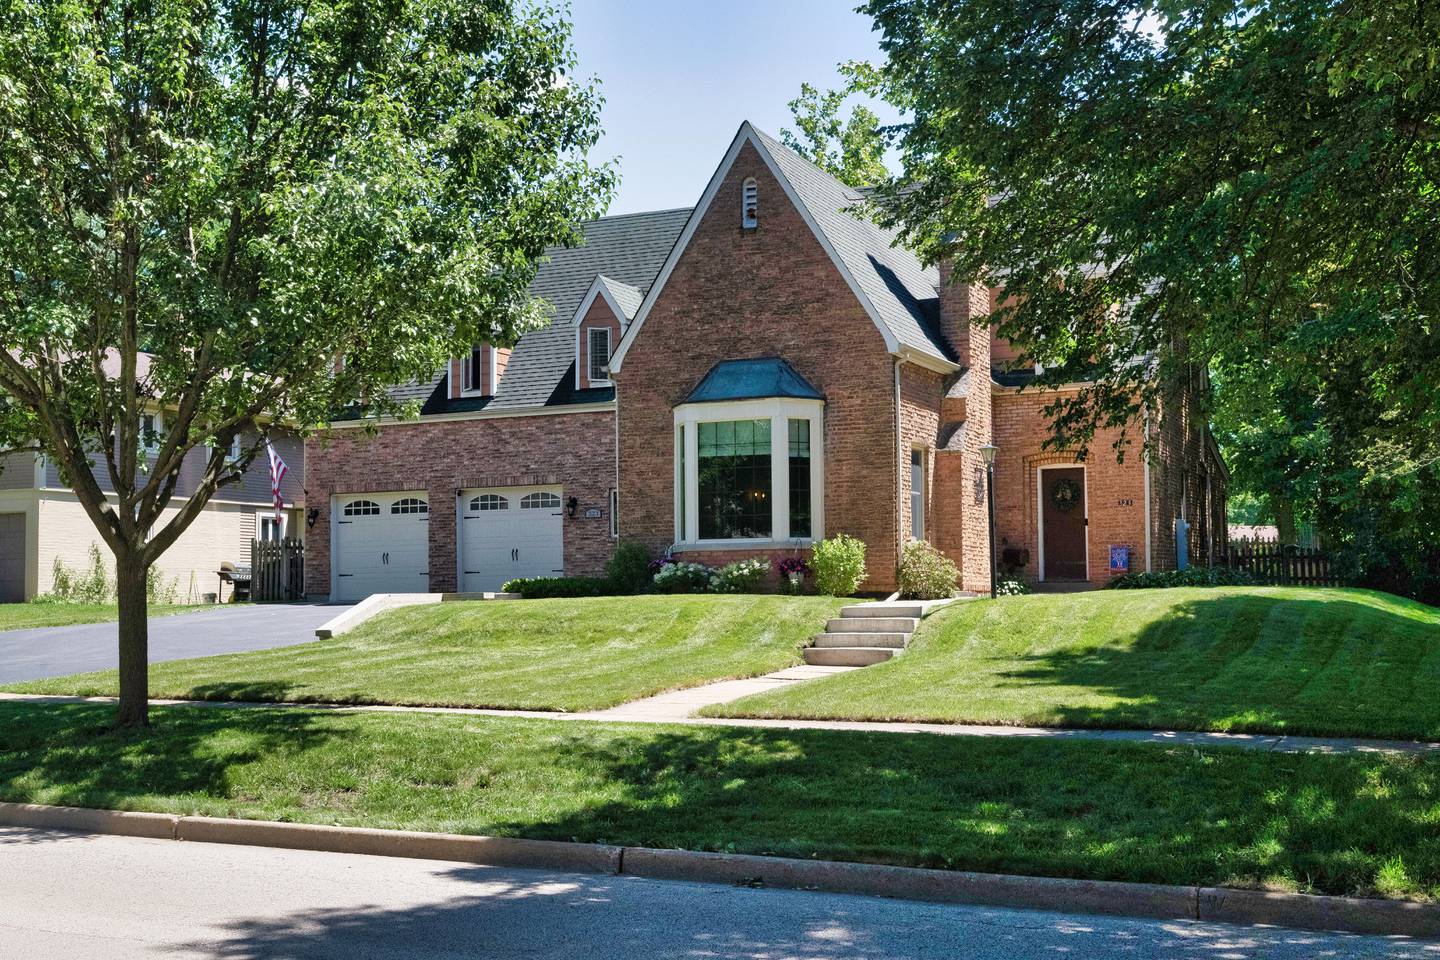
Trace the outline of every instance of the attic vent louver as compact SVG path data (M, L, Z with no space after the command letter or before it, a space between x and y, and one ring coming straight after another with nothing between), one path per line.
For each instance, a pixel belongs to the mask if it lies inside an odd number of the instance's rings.
M742 229L755 229L758 225L758 187L754 178L749 178L744 181L742 189Z

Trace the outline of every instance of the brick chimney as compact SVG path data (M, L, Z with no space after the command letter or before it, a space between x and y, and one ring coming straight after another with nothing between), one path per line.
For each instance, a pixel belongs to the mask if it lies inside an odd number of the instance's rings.
M990 314L990 290L983 284L952 284L952 263L948 259L940 261L938 293L941 330L962 365L986 370L990 369L990 334L988 326L977 328L973 326L974 319Z
M940 262L938 294L941 329L965 370L963 390L958 378L947 392L957 401L963 400L965 430L962 449L943 453L943 466L957 492L952 501L958 509L950 510L946 538L951 542L946 548L960 568L962 589L983 593L990 589L989 524L987 507L983 499L976 500L975 491L983 491L984 469L980 448L991 443L994 435L991 387L991 332L988 321L977 327L973 321L990 316L991 293L985 284L952 284L952 265L948 260Z

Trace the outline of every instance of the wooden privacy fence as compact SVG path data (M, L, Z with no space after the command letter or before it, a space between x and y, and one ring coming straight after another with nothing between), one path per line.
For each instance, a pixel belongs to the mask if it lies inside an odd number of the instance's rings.
M289 602L304 599L304 547L301 541L292 538L278 541L253 541L251 549L251 595L253 600L263 602Z
M1333 572L1330 558L1319 549L1292 545L1284 545L1271 541L1238 540L1229 542L1227 562L1231 568L1249 572L1259 583L1279 585L1324 586L1342 586L1344 581Z

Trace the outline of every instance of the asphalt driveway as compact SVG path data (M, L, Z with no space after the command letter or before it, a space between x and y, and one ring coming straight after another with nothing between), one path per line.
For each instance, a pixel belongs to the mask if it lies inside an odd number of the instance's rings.
M152 618L149 622L149 660L155 662L287 646L313 641L315 628L348 609L341 605L299 604L246 604ZM0 683L10 683L117 667L117 623L105 623L0 631Z

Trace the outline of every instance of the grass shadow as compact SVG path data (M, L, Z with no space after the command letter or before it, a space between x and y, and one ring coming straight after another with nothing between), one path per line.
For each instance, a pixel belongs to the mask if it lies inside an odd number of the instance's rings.
M1286 888L1345 894L1440 895L1440 844L1432 806L1440 786L1440 762L1412 758L1275 756L1252 751L946 737L769 730L671 730L612 737L604 744L556 737L546 742L543 765L573 769L583 780L623 784L622 795L545 821L515 820L498 825L503 833L546 838L1092 879Z
M314 712L294 710L221 711L188 707L152 708L149 729L116 729L112 725L114 706L89 704L47 704L41 709L25 704L0 703L0 800L101 808L146 810L160 812L194 812L236 796L235 774L246 766L284 753L299 754L348 735L343 726Z
M1030 719L1061 726L1194 729L1198 730L1440 740L1440 622L1417 605L1373 599L1306 598L1249 593L1219 595L1177 603L1167 613L1148 622L1130 639L1126 624L1114 625L1128 633L1122 642L1083 643L1012 659L1014 667L995 672L997 690L1045 689L1032 703L1041 714Z

